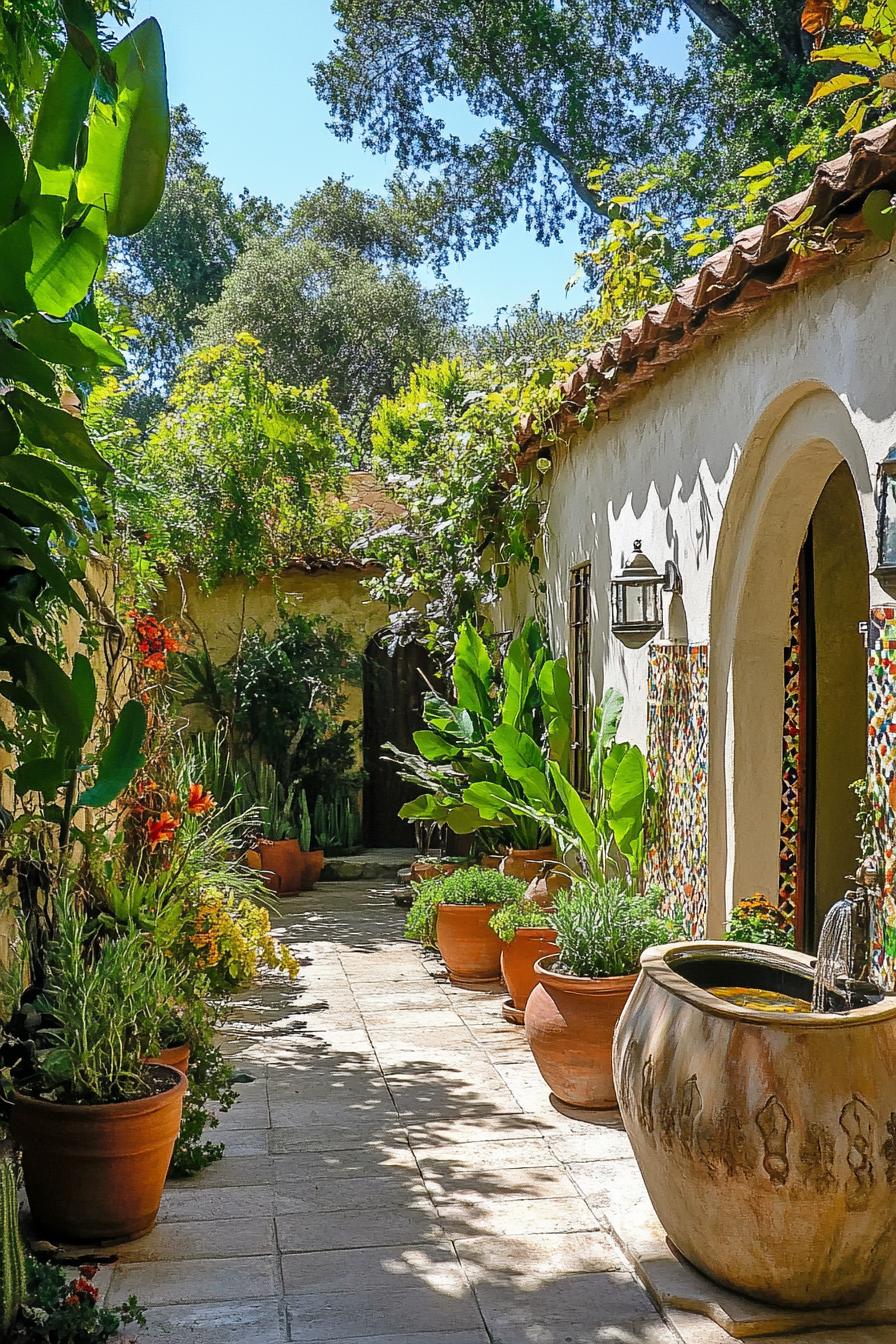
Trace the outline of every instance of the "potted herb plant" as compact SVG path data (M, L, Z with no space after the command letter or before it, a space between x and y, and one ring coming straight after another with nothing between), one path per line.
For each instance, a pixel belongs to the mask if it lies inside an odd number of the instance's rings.
M657 893L640 894L633 880L612 877L607 880L577 879L569 891L557 894L554 911L546 917L556 934L557 952L538 961L534 967L538 983L530 995L525 1010L526 1037L536 1063L555 1097L568 1105L590 1109L610 1109L616 1106L611 1057L614 1028L636 981L641 953L649 946L670 941L674 933L673 924L659 914Z
M159 1027L178 996L164 955L137 929L101 941L89 934L86 920L66 891L57 897L56 932L47 949L43 989L22 1012L35 1020L30 1045L15 1068L11 1130L21 1149L24 1181L34 1224L42 1235L72 1242L128 1240L144 1234L154 1223L179 1127L187 1079L172 1067L144 1062L159 1049Z
M520 898L525 889L523 883L493 870L470 866L448 876L421 882L406 920L405 936L437 949L442 957L452 983L465 988L483 988L499 981L502 942L489 923L492 917L504 905Z
M521 897L500 907L491 918L490 926L497 933L503 944L500 960L501 975L511 997L502 1005L502 1013L505 1019L516 1024L522 1024L524 1011L529 997L537 982L534 963L556 950L556 934L548 923L545 907L530 897L531 884Z

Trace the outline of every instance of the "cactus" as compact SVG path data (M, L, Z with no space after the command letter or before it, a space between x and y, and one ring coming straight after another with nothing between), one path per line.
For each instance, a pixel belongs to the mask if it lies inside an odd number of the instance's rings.
M314 810L314 831L317 844L331 854L339 850L351 850L357 843L360 832L360 821L354 801L350 798L344 795L335 799L326 800L320 795L316 800Z
M298 794L298 800L296 809L297 829L300 848L304 851L311 850L312 827L305 790L301 789Z
M0 1159L0 1332L5 1336L15 1321L25 1294L25 1254L20 1229L16 1170L12 1161L7 1157Z

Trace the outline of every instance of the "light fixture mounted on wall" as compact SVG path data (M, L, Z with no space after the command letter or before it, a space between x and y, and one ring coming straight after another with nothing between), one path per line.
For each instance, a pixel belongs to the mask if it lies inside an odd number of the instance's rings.
M660 632L664 624L662 592L679 594L682 587L680 573L674 561L667 561L662 574L658 572L648 557L643 554L641 541L636 539L632 555L611 582L611 628L615 636L625 643L636 644L647 642Z
M877 476L877 506L878 510L877 531L877 567L875 572L877 577L891 581L896 579L896 446L893 446L879 465Z

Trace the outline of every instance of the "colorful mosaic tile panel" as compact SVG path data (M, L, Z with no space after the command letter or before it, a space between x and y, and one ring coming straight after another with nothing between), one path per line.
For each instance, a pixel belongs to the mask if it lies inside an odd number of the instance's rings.
M878 978L888 988L896 988L896 607L880 607L871 610L868 634L868 685L869 737L868 780L877 818L880 851L883 859L884 881L876 903L873 937L873 961Z
M678 909L690 937L704 937L707 911L708 687L708 645L652 644L648 672L648 772L657 795L647 867L647 881L664 889L666 913Z
M782 798L779 861L779 904L793 919L797 906L800 856L799 848L800 760L800 637L799 586L798 579L794 586L790 622L790 640L784 654L784 702Z

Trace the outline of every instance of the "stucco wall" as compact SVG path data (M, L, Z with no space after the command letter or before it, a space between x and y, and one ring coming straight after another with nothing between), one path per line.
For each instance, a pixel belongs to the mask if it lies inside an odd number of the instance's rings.
M806 527L825 482L842 461L848 462L860 503L870 570L876 562L874 480L877 464L896 441L896 397L888 335L896 289L893 260L864 254L755 313L740 329L707 343L628 398L604 421L557 453L547 486L550 492L545 543L546 610L555 648L566 647L568 573L573 564L592 561L592 690L615 684L627 694L622 732L632 740L646 742L648 648L626 649L609 631L609 584L637 540L660 571L670 557L680 568L683 590L671 636L710 646L709 828L710 929L719 929L729 903L753 890L775 891L783 690L779 659L787 638L792 581ZM871 578L870 603L892 600Z

